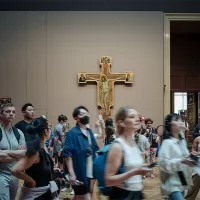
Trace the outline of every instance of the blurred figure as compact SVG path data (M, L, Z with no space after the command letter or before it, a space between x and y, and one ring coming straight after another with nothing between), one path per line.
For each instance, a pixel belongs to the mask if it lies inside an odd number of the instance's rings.
M188 141L189 131L189 125L187 121L186 122L187 118L187 110L181 110L180 113L181 120L183 124L182 123L183 129L181 131L182 136L186 138L187 142Z
M157 135L155 129L152 127L153 121L151 118L146 118L145 121L146 128L146 132L144 134L148 139L150 144L150 148L147 150L146 155L146 162L151 164L155 162L155 159L158 145L156 139L157 141ZM150 178L155 178L154 171L152 171L150 175L152 177Z
M68 122L66 121L68 120L66 116L62 114L58 116L58 125L57 123L53 131L54 137L54 146L53 144L54 150L53 157L55 158L55 162L56 166L58 164L59 167L62 167L63 161L63 160L58 154L61 150L63 147L63 142L62 144L65 134L63 132L63 125Z
M132 200L140 200L144 198L142 192L143 188L142 179L142 175L145 175L152 170L148 168L143 166L144 161L143 160L140 151L137 146L133 139L133 135L141 126L141 121L138 112L134 109L127 107L123 107L119 109L116 115L117 132L119 136L116 140L117 142L112 145L109 151L107 159L105 175L105 183L107 187L113 186L112 189L112 195L110 196L110 200L123 200L127 199ZM122 166L122 161L124 161L123 165L125 170L119 174L116 174Z
M25 149L26 149L26 145L24 135L21 130L18 129L14 127L12 127L12 122L15 117L15 107L12 103L9 103L2 105L0 112L1 119L0 136L0 199L3 200L14 200L17 193L18 185L18 179L15 177L11 175L11 169L13 165L15 165L16 161L17 161L24 156L26 152Z
M50 139L45 142L45 144L50 156L53 157L53 149L54 137L53 130L53 126L50 122L49 124L50 135Z
M47 120L41 117L34 119L32 123L27 128L26 136L27 148L27 152L25 156L17 162L17 164L12 167L12 174L18 178L25 181L21 187L19 196L19 200L28 200L33 199L42 200L59 199L56 192L58 189L56 183L52 181L53 171L53 162L46 150L45 145L45 141L50 138L50 131Z
M185 197L186 200L195 200L199 192L200 188L200 176L194 171L196 170L194 170L192 178L193 182L193 187L192 185L188 191L187 190L187 195ZM193 143L192 148L192 152L197 155L200 155L200 136L196 137Z
M197 124L193 133L193 137L194 139L199 136L200 136L200 123L198 124Z
M66 164L69 172L69 177L70 183L73 187L75 195L74 199L79 200L79 199L84 200L91 200L93 191L93 187L91 187L91 183L94 178L93 175L93 162L96 156L96 151L99 150L94 137L94 133L86 126L89 124L90 118L89 112L87 108L83 106L78 106L80 107L75 108L73 112L73 117L76 121L76 126L71 129L66 136L64 147L62 155L65 159ZM83 185L77 185L76 182L77 180L83 182Z
M145 136L141 134L143 130L142 127L141 129L137 131L134 137L136 143L141 153L144 160L146 161L146 153L149 149L150 148L150 144L148 140ZM147 176L143 176L144 180L146 177Z
M110 144L114 142L116 138L115 133L116 135L115 130L112 126L107 126L105 130L105 135L106 135L104 143L104 145Z
M161 190L162 195L170 196L169 197L170 200L184 200L184 192L186 188L191 186L192 182L191 175L192 177L192 169L188 166L194 166L194 161L189 158L189 153L185 139L181 136L180 132L182 127L182 122L178 114L168 114L165 120L165 131L163 136L163 140L159 154L158 161L160 168Z
M33 105L31 103L27 103L25 104L24 104L21 110L23 115L24 119L16 124L15 127L19 129L20 129L24 134L27 126L28 125L29 125L35 117L35 113Z

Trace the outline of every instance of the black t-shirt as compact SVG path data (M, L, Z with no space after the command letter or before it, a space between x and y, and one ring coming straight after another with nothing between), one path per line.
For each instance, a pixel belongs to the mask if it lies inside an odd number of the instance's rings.
M25 133L25 130L28 124L29 126L29 123L28 123L23 120L19 122L14 126L19 129L24 133Z

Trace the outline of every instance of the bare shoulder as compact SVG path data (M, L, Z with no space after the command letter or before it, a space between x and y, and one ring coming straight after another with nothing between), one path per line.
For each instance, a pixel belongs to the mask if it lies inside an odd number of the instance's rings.
M29 155L31 154L25 154L27 155L23 158L28 162L30 162L35 164L39 162L40 160L40 156L39 152L36 152L36 153Z
M122 154L122 148L120 144L118 143L113 143L110 149L110 153L111 152L114 154L118 155Z
M200 136L199 136L195 138L194 142L198 142L199 144L200 140Z

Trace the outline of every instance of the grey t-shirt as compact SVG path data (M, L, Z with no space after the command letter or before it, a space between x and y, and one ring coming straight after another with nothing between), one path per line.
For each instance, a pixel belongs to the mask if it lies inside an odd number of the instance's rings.
M141 153L144 154L147 148L151 147L150 146L148 139L143 135L139 134L139 139L137 144L139 149L140 149Z
M59 123L55 126L54 131L54 137L58 137L59 141L60 140L60 136L64 134L63 133L62 131L63 125ZM54 153L55 153L59 152L62 148L62 144L61 146L58 142L54 142Z
M25 145L25 140L24 135L22 131L18 129L18 131L20 135L19 144L13 131L11 128L9 131L5 131L2 127L0 127L2 131L2 140L0 142L0 150L17 150L19 145ZM12 162L9 162L11 163L5 162L0 162L0 181L9 181L11 177L11 173L10 171L12 167L16 162L16 161Z

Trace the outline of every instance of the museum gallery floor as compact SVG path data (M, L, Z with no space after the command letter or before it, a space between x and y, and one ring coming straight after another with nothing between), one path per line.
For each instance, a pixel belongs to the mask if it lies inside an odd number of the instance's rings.
M159 171L157 167L155 168L155 172L156 178L154 179L148 178L144 180L144 192L147 200L159 200L163 199L160 194L160 190L159 175ZM107 198L102 196L98 194L97 188L95 187L94 199L92 200L106 200ZM62 192L60 194L60 200L63 200L63 198L69 197L71 200L73 196L68 193ZM200 200L200 192L198 196L196 199L196 200Z

